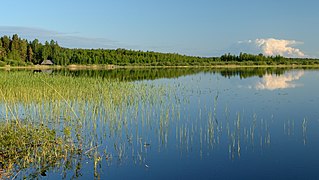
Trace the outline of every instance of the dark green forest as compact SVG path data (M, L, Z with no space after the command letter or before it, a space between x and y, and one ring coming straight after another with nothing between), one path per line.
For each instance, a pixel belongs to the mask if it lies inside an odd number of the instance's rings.
M82 65L101 64L125 66L129 65L134 66L200 66L223 65L290 65L294 64L309 65L319 64L319 59L309 59L287 58L280 56L265 56L262 54L254 55L245 53L241 53L238 55L225 54L220 57L201 57L181 55L176 53L163 53L148 51L146 52L133 50L119 49L75 49L61 47L56 41L52 40L49 42L47 41L43 44L37 39L30 41L20 38L16 33L12 37L6 36L1 37L0 44L0 66L4 66L8 65L15 66L22 66L39 64L44 60L48 59L53 61L57 65L64 65L77 64Z

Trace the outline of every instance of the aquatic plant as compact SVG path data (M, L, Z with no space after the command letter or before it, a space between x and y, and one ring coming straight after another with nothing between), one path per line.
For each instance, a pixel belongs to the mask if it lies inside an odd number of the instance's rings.
M149 168L147 155L153 148L160 152L175 146L182 156L197 153L202 159L212 153L214 149L224 149L231 160L243 157L248 149L258 150L269 146L272 139L270 127L274 121L274 115L268 118L250 110L248 116L245 111L230 104L225 104L224 99L225 91L219 87L218 78L211 81L212 86L205 89L200 88L201 78L192 77L188 86L177 81L169 85L151 81L144 81L130 82L96 76L68 76L61 74L45 74L28 72L2 71L0 81L0 120L1 124L0 133L0 159L3 177L31 178L48 173L57 172L65 177L73 173L73 177L81 176L82 163L89 163L94 171L91 175L99 179L102 169L102 165L123 164L132 163ZM303 136L306 140L309 119L302 121ZM290 135L293 130L293 121L282 128Z
M44 175L46 171L53 167L63 166L70 158L71 154L77 150L72 142L68 138L67 136L58 136L55 130L49 128L42 124L34 124L30 122L24 122L15 120L11 122L4 122L0 123L0 168L3 172L4 176L10 177L14 173L18 173L28 168L30 172L29 175L34 176L40 174Z
M84 155L93 157L95 164L100 161L103 155L96 151L87 151L100 145L104 145L105 137L120 139L124 137L118 136L125 128L126 136L132 137L133 129L128 129L127 124L137 124L141 114L148 119L142 125L150 124L151 115L149 109L153 109L154 105L163 100L160 95L165 93L164 89L159 87L100 78L80 77L75 77L59 75L35 74L31 72L1 72L0 87L0 118L2 122L1 129L1 148L0 155L2 167L8 173L12 175L21 169L33 169L42 169L45 167L55 166L57 169L61 163L70 166L73 164L67 158L73 156L69 154L85 151ZM119 143L123 140L118 140L118 145L110 150L113 153L105 152L119 159L124 158L125 144ZM146 145L147 140L137 142ZM170 114L166 114L165 124L167 124L167 119ZM61 162L63 158L66 162Z

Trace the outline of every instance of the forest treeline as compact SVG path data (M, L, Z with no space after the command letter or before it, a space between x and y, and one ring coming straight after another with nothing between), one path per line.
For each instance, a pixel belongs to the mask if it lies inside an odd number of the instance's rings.
M60 47L57 41L52 40L49 42L47 41L43 44L37 39L30 41L20 38L16 33L11 37L6 35L1 37L0 44L0 66L10 65L15 66L34 65L39 64L44 60L50 59L57 65L64 65L77 64L81 65L100 64L119 65L123 66L128 65L166 66L178 66L199 65L203 66L216 65L226 65L230 64L237 65L268 65L291 64L301 64L306 65L319 64L319 59L309 59L287 58L280 56L265 56L262 54L254 55L245 53L241 53L238 55L225 54L220 57L202 57L181 55L176 53L161 53L149 51L145 52L141 51L121 49L75 49Z

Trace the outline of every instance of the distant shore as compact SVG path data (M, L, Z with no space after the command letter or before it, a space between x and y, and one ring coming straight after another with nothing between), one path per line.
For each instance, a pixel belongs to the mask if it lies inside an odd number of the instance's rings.
M230 65L219 65L199 66L201 65L195 66L166 66L136 65L121 66L117 65L80 65L73 64L65 66L57 65L50 66L46 65L20 66L13 66L7 65L3 67L0 67L0 69L4 69L8 70L13 69L31 69L35 70L48 69L59 69L80 70L102 70L121 69L128 69L149 68L319 68L319 64L311 65L301 65L296 64L290 65Z

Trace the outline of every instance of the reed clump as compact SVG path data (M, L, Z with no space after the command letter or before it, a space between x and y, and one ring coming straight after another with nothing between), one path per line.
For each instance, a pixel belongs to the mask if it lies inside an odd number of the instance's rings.
M165 94L166 90L158 86L152 86L141 83L129 82L122 82L116 79L98 78L87 77L85 76L78 77L59 75L37 74L26 71L14 71L10 72L2 71L0 75L0 164L3 171L10 174L9 177L13 177L16 172L33 170L35 173L25 172L28 176L36 173L41 174L52 167L52 171L64 168L71 168L82 160L75 160L73 156L89 155L81 153L98 146L105 141L105 137L123 138L117 135L124 129L130 134L133 130L128 128L128 124L138 124L139 111L148 112L157 102L162 100L161 95ZM120 145L115 153L122 154L123 149ZM113 152L107 152L109 155ZM17 178L21 178L20 174Z
M15 172L19 172L27 168L35 169L33 173L42 173L47 170L51 167L55 167L61 165L63 161L69 157L71 152L75 151L74 145L68 141L65 137L57 135L56 131L44 125L36 125L29 122L23 122L15 120L11 122L2 122L0 126L0 168L2 172L8 174L6 175L11 175Z

